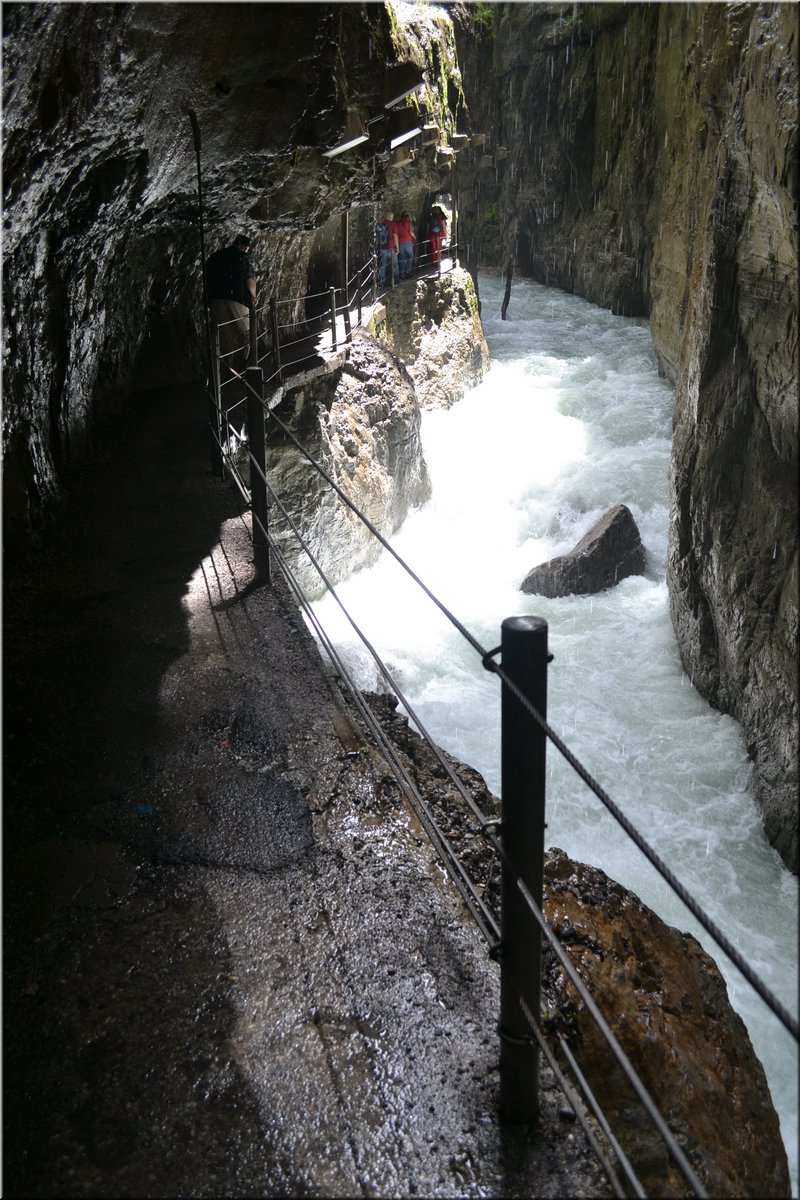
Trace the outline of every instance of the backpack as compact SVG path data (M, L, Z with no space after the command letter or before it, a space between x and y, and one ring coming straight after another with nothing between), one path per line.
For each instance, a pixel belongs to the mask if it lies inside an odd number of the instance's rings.
M385 222L380 222L376 228L376 238L378 248L383 249L388 248L389 244L389 225Z
M436 212L431 212L431 221L430 228L431 232L435 233L439 233L441 228L439 218L439 214Z

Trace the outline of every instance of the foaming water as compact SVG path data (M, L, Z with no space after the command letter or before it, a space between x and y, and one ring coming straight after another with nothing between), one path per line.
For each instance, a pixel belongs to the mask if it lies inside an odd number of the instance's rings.
M481 280L483 319L493 363L484 381L452 409L423 414L422 438L432 482L432 499L408 518L391 545L487 650L498 646L504 617L530 612L547 619L553 660L548 681L549 722L791 1012L797 1011L797 883L767 842L753 803L750 768L740 726L704 702L682 669L670 622L665 578L672 390L658 375L647 322L619 317L559 291L527 283L516 284L507 322L500 321L501 283ZM492 790L500 792L499 686L468 643L386 553L371 570L358 572L336 591L383 658L423 726L438 743L482 772ZM797 1051L794 1042L552 745L548 749L547 841L629 886L668 922L695 934L720 967L768 1076L792 1167L793 1195L797 1195ZM609 506L625 502L637 522L647 554L646 572L594 597L543 598L521 594L518 586L531 567L571 548ZM330 596L314 608L362 688L383 688L377 670Z

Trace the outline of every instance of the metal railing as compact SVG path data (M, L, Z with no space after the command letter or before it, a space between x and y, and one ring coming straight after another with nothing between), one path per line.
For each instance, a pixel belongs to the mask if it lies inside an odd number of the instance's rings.
M368 325L376 303L386 291L379 283L378 255L374 252L350 277L343 288L331 287L319 292L269 300L248 310L248 315L220 322L210 321L206 306L206 329L210 344L211 462L215 473L221 476L226 468L241 487L240 475L235 468L235 452L244 439L243 430L252 428L250 420L245 421L248 382L253 390L277 396L292 377L320 369L352 341L353 332ZM428 242L422 242L414 260L413 280L434 278L458 266L456 243L445 242L441 254L434 260ZM224 353L220 350L220 330L246 325L238 347ZM283 314L306 312L313 306L324 308L324 314L283 320ZM254 366L261 375L247 376ZM242 365L246 353L247 366Z
M546 747L548 740L581 777L792 1036L798 1039L798 1024L611 799L546 722L547 624L537 617L513 617L503 622L501 645L488 652L428 588L269 406L265 385L278 377L281 363L265 381L259 357L256 320L251 321L250 363L245 374L250 486L231 463L231 470L251 506L256 578L268 583L272 554L373 735L459 891L501 969L500 1034L500 1102L503 1118L512 1122L533 1122L538 1110L538 1066L540 1049L550 1063L617 1195L646 1193L564 1036L549 1029L540 1012L541 948L544 937L584 1006L693 1195L701 1197L707 1193L673 1131L669 1127L542 911L543 881ZM431 738L393 676L351 617L267 476L265 428L270 419L476 651L483 666L501 679L501 729L502 819L485 815ZM326 634L268 526L268 505L276 506L302 550L376 662L383 677L437 757L479 832L501 866L500 923L481 895L426 800L416 786ZM348 310L352 329L353 294L376 296L373 258L368 279L365 264L348 283L340 304L330 296L330 349L337 349L337 322ZM626 1184L622 1184L609 1158L615 1158ZM358 311L360 324L369 311L362 302Z

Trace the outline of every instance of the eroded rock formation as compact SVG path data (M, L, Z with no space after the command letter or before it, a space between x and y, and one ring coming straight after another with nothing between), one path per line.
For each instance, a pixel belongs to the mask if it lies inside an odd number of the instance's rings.
M553 848L546 855L544 912L640 1077L710 1195L717 1197L789 1197L791 1190L787 1160L763 1068L753 1050L744 1023L731 1006L724 981L715 964L693 936L667 925L633 893L607 877L602 870L572 861L564 852ZM682 1177L618 1066L609 1066L607 1045L552 951L544 955L543 993L553 1024L571 1044L591 1085L599 1091L605 1111L612 1113L621 1144L635 1166L647 1196L677 1196L686 1192Z
M648 315L661 368L676 388L668 576L673 621L684 665L707 700L741 720L756 767L755 786L769 837L789 865L797 871L798 647L798 288L797 284L798 36L796 9L786 4L575 4L497 5L489 19L465 5L459 29L459 51L472 128L489 135L488 143L461 156L462 226L469 229L469 265L507 266L628 315Z
M554 597L576 594L593 594L611 587L624 578L644 572L646 556L635 520L626 505L616 505L594 524L568 554L559 556L535 567L527 574L519 588L523 593Z
M457 271L391 291L376 313L376 338L360 330L347 350L344 365L287 391L275 412L331 476L348 498L385 537L397 531L410 510L430 497L430 484L420 441L420 409L425 406L447 407L479 381L488 364L488 352L478 316L472 280L465 271ZM382 550L379 542L349 507L331 490L291 441L268 422L268 463L270 482L331 582L339 582L356 569L374 562ZM285 554L312 597L321 594L325 587L276 508L272 531L280 536Z
M281 308L280 322L290 333L314 313L311 296L343 283L342 214L349 212L349 269L363 265L372 253L376 202L398 198L417 215L441 182L436 145L418 151L413 172L390 168L386 88L398 66L413 66L422 87L416 98L422 120L433 122L446 143L461 101L449 19L443 13L400 24L385 4L139 4L14 5L3 10L4 94L4 329L3 460L5 538L23 543L38 535L86 450L94 426L132 392L202 377L201 236L196 149L188 112L195 112L199 132L207 254L246 227L262 277L262 294L292 301ZM341 138L353 112L365 121L371 139L336 158L324 156Z
M489 355L478 311L477 298L471 276L461 268L438 278L420 279L413 288L398 289L387 297L387 313L383 336L406 366L414 382L420 406L424 408L447 408L460 399L466 390L478 383L488 367Z
M766 1078L743 1023L730 1004L724 981L715 963L693 936L667 925L633 893L596 868L574 861L555 847L546 853L544 875L544 910L548 920L710 1195L789 1197L791 1188L786 1154ZM549 1027L566 1038L649 1196L679 1196L687 1191L658 1134L608 1052L606 1044L550 947L544 948L542 999ZM500 864L435 754L399 713L393 697L369 695L370 705L400 754L404 766L432 808L438 826L452 842L491 911L499 912ZM501 816L501 806L478 773L441 752L487 818Z
M349 499L385 537L397 530L411 508L429 498L430 484L419 437L420 413L412 381L402 365L389 350L370 337L356 337L347 350L345 363L329 374L322 374L299 388L289 389L275 412ZM358 568L373 563L382 550L379 542L285 435L268 422L268 471L271 484L309 548L332 583L340 582ZM282 515L274 505L270 530L280 538L282 549L310 596L319 596L326 588Z

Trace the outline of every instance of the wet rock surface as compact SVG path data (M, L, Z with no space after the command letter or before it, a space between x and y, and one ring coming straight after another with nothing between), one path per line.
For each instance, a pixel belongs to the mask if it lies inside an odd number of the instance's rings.
M497 1123L497 970L375 753L322 667L315 647L281 585L253 588L250 533L234 490L208 475L203 396L189 391L142 396L97 438L93 471L75 489L59 535L31 557L5 562L4 997L4 1194L13 1197L112 1196L609 1195L580 1134L558 1115L564 1102L545 1073L541 1122L535 1130L506 1129Z
M629 509L624 505L616 505L601 517L567 555L559 556L535 567L527 574L519 589L524 593L555 597L577 594L593 594L613 586L619 581L631 575L644 573L646 556L637 525Z
M597 869L570 860L561 850L548 850L545 867L545 914L658 1108L710 1196L790 1196L791 1186L787 1160L763 1067L754 1052L743 1022L731 1007L722 975L694 937L665 924L633 894ZM606 1112L614 1116L612 1124L648 1196L683 1195L686 1185L618 1067L610 1067L605 1043L552 951L544 956L543 990L553 1026L566 1037Z
M478 312L477 298L472 278L462 268L456 268L442 276L418 280L413 287L396 288L386 295L386 321L383 336L407 368L413 380L420 408L448 408L463 396L465 391L479 383L489 366L489 353Z
M472 279L457 267L445 274L414 280L390 289L374 309L369 323L375 335L360 328L341 352L341 361L296 383L288 382L274 413L333 479L345 495L385 537L395 533L411 510L430 498L430 482L420 437L421 408L450 406L479 381L488 366L488 350L480 322ZM381 551L380 544L348 506L316 472L283 429L267 421L269 479L289 515L272 505L271 529L309 596L320 596L326 587L291 528L289 517L331 583L335 585L359 568L373 563Z
M420 410L412 380L394 354L382 342L361 334L346 348L343 365L298 387L289 387L275 413L327 472L347 497L385 537L399 528L409 511L430 497L430 483L420 438ZM275 422L267 422L269 480L310 549L334 585L358 568L374 562L381 544L323 479ZM304 552L298 552L297 541L284 514L273 505L273 525L290 562L310 595L321 595L325 586Z
M461 154L462 228L469 228L470 269L515 263L517 271L627 315L648 315L660 366L676 387L668 571L672 619L685 669L706 699L741 722L755 766L754 785L768 836L792 871L798 870L798 371L798 73L796 12L788 5L582 5L575 9L546 3L498 5L498 19L489 25L476 19L474 6L462 5L456 28L471 127L489 137L487 146Z
M694 937L667 925L634 894L598 869L572 860L559 848L545 852L543 911L609 1025L704 1186L712 1196L790 1196L791 1187L787 1159L764 1071L743 1023L729 1002L726 985L716 965ZM684 1195L687 1185L621 1070L612 1062L607 1045L550 945L543 946L542 1000L547 1030L565 1037L648 1196ZM500 863L438 757L410 726L393 697L369 694L368 700L431 808L436 821L467 866L489 911L500 916ZM443 758L489 821L502 815L500 805L478 773L441 751Z

